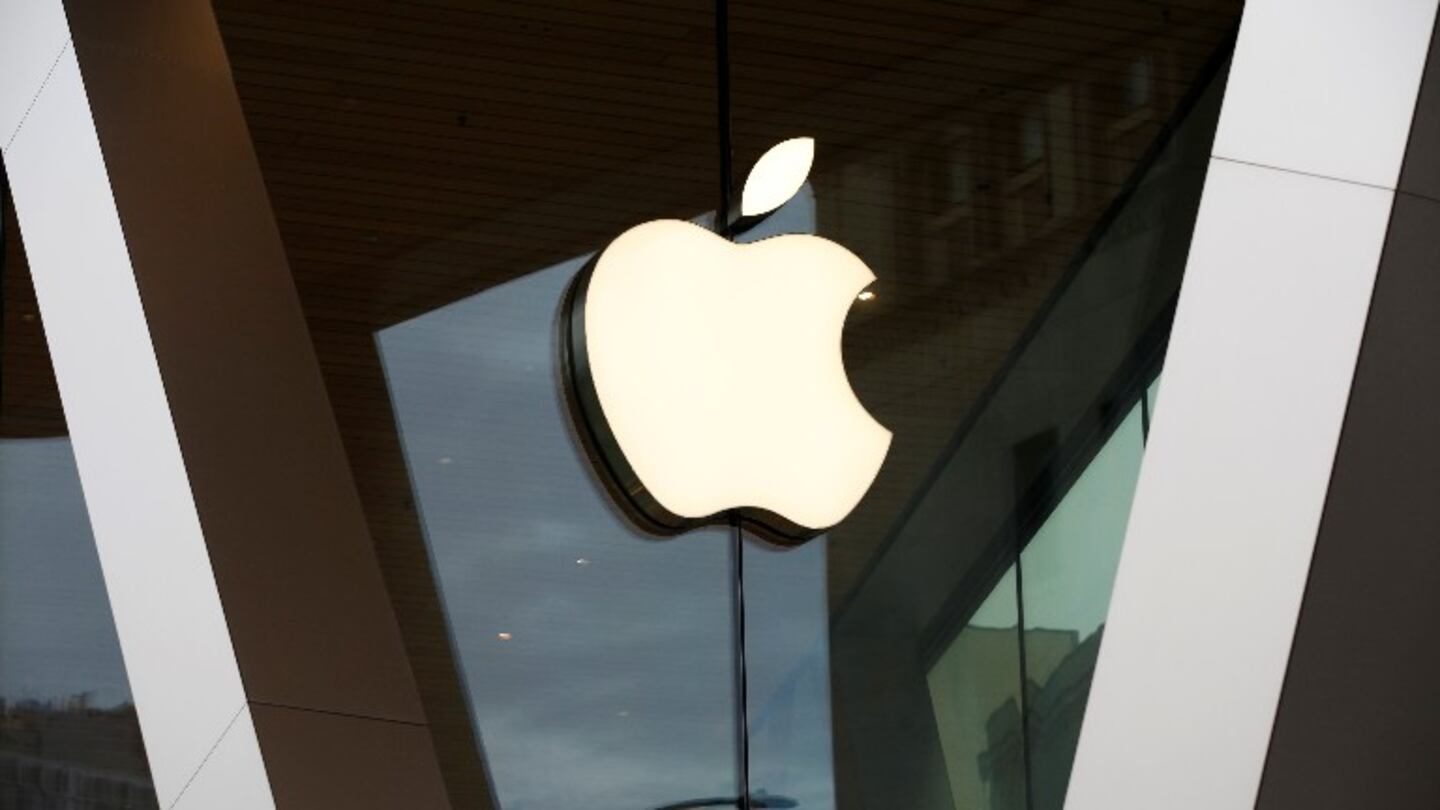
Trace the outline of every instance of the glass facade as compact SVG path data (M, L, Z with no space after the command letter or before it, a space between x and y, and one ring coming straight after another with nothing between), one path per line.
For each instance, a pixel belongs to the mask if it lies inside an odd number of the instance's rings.
M728 545L720 528L696 532L694 543L654 541L619 518L576 447L555 382L553 320L566 286L581 262L575 259L520 278L379 332L378 339L420 518L497 801L501 807L655 807L686 796L735 795L737 779Z
M1240 0L922 3L861 0L842 4L650 0L495 5L215 2L215 8L256 152L454 807L513 810L747 807L1057 810L1062 808L1219 110ZM752 531L718 525L660 539L627 518L586 453L566 401L558 326L567 287L590 259L633 225L666 217L708 225L762 152L798 134L816 138L816 164L799 194L740 240L815 233L852 249L878 278L848 314L844 363L860 401L895 437L877 481L846 521L798 548L780 549ZM60 807L68 790L99 808L155 805L68 441L14 247L6 269L0 503L0 808Z
M1119 555L1142 456L1148 400L1143 399L1131 408L1028 540L1020 554L954 636L941 649L926 674L954 807L1022 808L1062 808Z
M291 4L283 16L221 1L217 8L249 124L457 806L502 808L726 806L748 789L756 807L1060 808L1142 447L1146 386L1158 370L1208 158L1238 1L1177 6L1104 2L1018 8L1014 3L790 5L730 2L726 46L735 186L765 149L797 134L816 138L816 162L804 191L745 239L814 232L853 249L879 278L848 315L844 362L860 400L895 437L878 481L845 523L789 552L715 526L662 541L618 511L577 438L561 386L557 322L567 284L595 253L631 226L662 217L711 223L717 206L716 7L708 2L457 9L415 6L347 13L316 4Z
M1143 445L1144 385L1159 369L1218 117L1235 6L1218 4L1127 27L1095 8L1083 20L1063 5L985 20L937 17L931 8L853 7L813 27L765 3L733 5L737 152L743 165L787 133L803 128L842 153L836 164L821 159L812 175L819 233L855 248L876 270L875 298L857 304L844 335L847 366L860 398L896 435L891 455L865 502L827 537L828 666L832 758L812 778L833 777L833 794L808 796L802 807L1062 808ZM763 775L805 769L809 761L767 748L752 726L752 786L769 789ZM751 602L750 626L785 621L783 613ZM750 576L776 556L750 543ZM846 58L814 56L826 41L845 48Z
M7 810L114 810L157 807L141 737L72 450L10 201L4 198L3 250L0 254L0 287L3 291L3 338L0 342L0 808Z

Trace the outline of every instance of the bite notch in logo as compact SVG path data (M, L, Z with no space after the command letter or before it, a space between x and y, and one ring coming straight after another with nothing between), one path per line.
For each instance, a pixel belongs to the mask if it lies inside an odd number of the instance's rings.
M870 488L888 450L892 435L863 408L850 386L842 360L841 335L849 308L876 277L858 257L838 244L814 235L788 234L741 245L689 221L659 220L637 225L616 238L576 276L561 312L561 344L567 393L581 438L620 505L647 528L666 535L737 516L776 543L796 545L843 520ZM782 206L805 182L813 157L813 140L799 137L774 146L757 163L743 189L741 217L752 222Z

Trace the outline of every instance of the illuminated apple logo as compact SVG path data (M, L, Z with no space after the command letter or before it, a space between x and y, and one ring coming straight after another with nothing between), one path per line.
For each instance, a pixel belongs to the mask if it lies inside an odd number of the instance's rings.
M775 541L796 544L842 521L870 488L887 452L892 435L865 410L850 387L842 360L841 333L852 302L876 277L857 256L834 242L812 235L789 234L740 245L688 221L660 220L638 225L618 237L578 275L560 319L568 392L581 437L625 510L653 530L671 534L737 514ZM803 185L813 159L813 140L799 137L767 151L752 171L742 195L741 217L755 218L777 209Z

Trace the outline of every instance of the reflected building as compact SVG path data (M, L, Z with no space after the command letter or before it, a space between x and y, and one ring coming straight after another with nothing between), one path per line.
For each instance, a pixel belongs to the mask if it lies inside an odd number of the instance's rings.
M1048 669L1028 671L1025 711L1014 695L1006 695L1002 703L989 715L984 727L985 748L975 757L974 770L989 788L984 798L971 799L956 789L955 806L980 806L996 810L1033 807L1062 810L1101 635L1096 633L1081 644L1075 631L1032 630L1026 633L1026 648L1039 654L1030 662ZM1015 628L995 631L1005 643L1014 644ZM1028 717L1028 729L1021 727ZM949 763L957 761L947 753Z
M148 766L133 706L99 709L90 707L84 695L59 703L0 703L0 807L22 810L123 810L159 807L148 774Z

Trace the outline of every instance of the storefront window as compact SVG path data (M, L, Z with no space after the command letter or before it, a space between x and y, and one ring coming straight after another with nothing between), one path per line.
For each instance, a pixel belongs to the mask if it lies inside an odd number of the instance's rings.
M1160 364L1205 171L1239 2L1027 4L728 4L729 133L719 127L715 3L344 7L298 1L279 10L226 0L216 4L238 88L452 797L457 807L735 807L747 785L756 807L1060 808L1151 405L1142 394ZM621 512L577 438L563 390L556 328L566 286L589 258L630 227L664 217L711 223L721 198L720 143L733 146L735 188L765 149L802 134L818 147L809 183L796 199L744 238L811 231L852 249L878 278L849 314L842 350L858 399L895 437L877 481L847 520L797 549L782 550L719 525L661 541Z
M811 26L766 3L732 4L736 161L743 166L779 138L803 131L820 144L812 177L819 234L851 246L877 273L873 299L856 305L845 332L845 360L859 397L896 436L879 480L854 514L826 536L832 724L835 797L814 807L1061 809L1142 452L1143 386L1159 367L1218 118L1235 3L1148 16L1136 8L1125 28L1109 28L1096 8L1082 20L1060 6L986 19L890 4L848 8ZM784 770L753 729L751 774ZM745 569L752 578L775 557L752 542ZM793 57L822 51L821 42L844 43L845 59ZM783 620L751 601L750 627ZM762 660L751 665L751 679L784 680Z
M1018 564L1023 584L1019 594L1024 604L1024 643L1027 735L1030 752L1032 802L1034 807L1062 808L1118 563L1143 452L1143 413L1146 403L1136 403L1026 544Z

